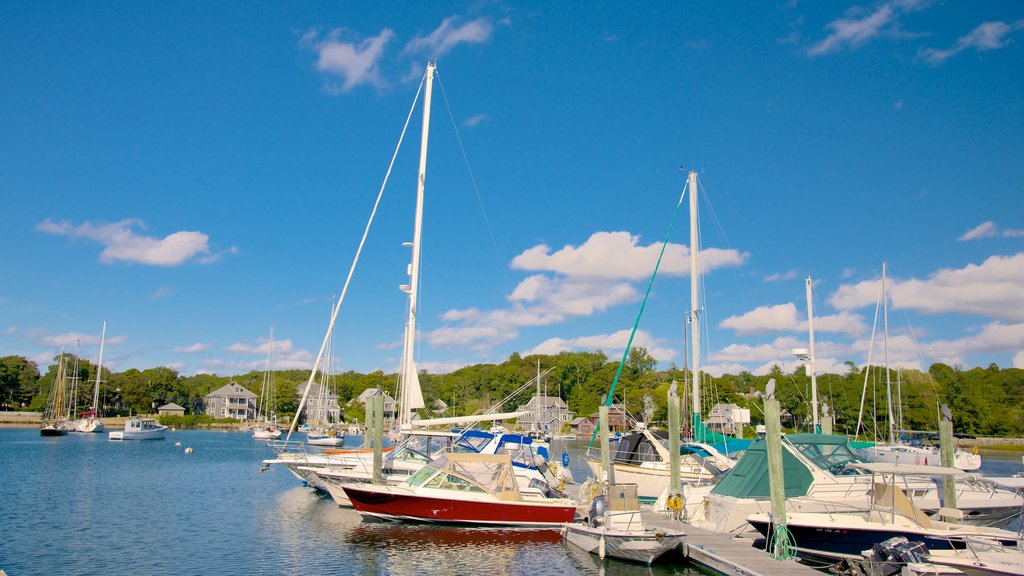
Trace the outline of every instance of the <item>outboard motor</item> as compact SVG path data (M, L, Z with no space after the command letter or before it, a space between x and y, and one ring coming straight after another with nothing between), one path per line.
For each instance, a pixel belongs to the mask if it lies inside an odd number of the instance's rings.
M606 497L602 495L598 495L593 499L588 516L588 519L590 527L597 527L599 519L603 520L608 508Z

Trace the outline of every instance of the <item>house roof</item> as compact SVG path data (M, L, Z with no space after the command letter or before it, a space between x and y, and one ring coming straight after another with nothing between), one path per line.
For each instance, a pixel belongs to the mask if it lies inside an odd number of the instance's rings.
M357 401L365 404L371 396L375 394L378 388L366 388L356 399ZM385 402L394 402L394 399L386 392L382 392L385 398Z
M207 397L238 398L257 398L257 395L235 382L232 382L208 394Z
M573 426L576 426L584 422L591 422L590 418L585 417L581 416L572 420L570 424Z
M185 408L173 402L159 407L158 410L185 410Z

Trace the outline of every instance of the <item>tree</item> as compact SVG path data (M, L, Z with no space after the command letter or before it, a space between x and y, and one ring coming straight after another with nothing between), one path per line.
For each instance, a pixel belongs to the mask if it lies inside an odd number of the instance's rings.
M25 403L29 402L40 377L39 369L36 363L22 356L12 356L0 357L0 409L8 409L19 408Z

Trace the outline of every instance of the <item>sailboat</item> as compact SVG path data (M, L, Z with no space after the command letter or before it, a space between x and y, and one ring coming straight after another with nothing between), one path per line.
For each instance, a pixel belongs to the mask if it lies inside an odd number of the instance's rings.
M690 318L693 365L691 441L681 444L680 476L683 482L690 485L714 483L736 463L713 445L726 444L743 445L743 440L731 439L707 428L701 420L700 321L700 254L697 191L697 172L691 171L688 176L690 228L690 250L691 302ZM652 502L665 494L670 484L668 440L666 434L657 434L639 425L637 430L621 438L613 458L614 478L618 484L638 484L638 494L641 501ZM604 477L600 459L588 459L588 465L598 478Z
M261 393L257 413L256 424L253 429L253 439L275 439L281 437L281 431L277 424L276 405L276 388L272 368L273 340L273 326L270 331L266 364L261 389Z
M435 70L435 63L428 63L425 75L423 126L418 177L416 216L413 241L403 244L412 248L412 261L408 268L410 283L399 288L409 296L408 314L403 341L403 351L399 374L398 407L398 429L409 428L412 418L412 410L425 407L413 357L415 340L416 298L418 294L420 251L427 145L429 130L429 117L432 82ZM292 423L285 442L275 447L285 449L291 434L297 426L299 415L306 404L321 361L333 333L333 328L370 228L377 207L376 203L361 240L340 297L333 308L329 325Z
M102 379L102 370L105 335L106 321L104 321L101 333L101 337L99 357L96 373L96 378L92 402L89 411L79 415L78 419L72 422L71 431L83 433L101 433L105 431L105 426L99 417L99 412L100 386Z
M886 387L887 409L889 417L888 426L888 444L877 444L857 451L865 459L871 462L882 462L898 464L941 466L941 458L938 446L912 445L903 439L901 403L902 399L898 381L895 399L893 394L888 359L887 343L888 339L887 286L886 263L882 262L882 275L881 298L883 314L883 361L886 378ZM955 448L953 467L968 471L978 470L981 465L981 455ZM862 395L861 413L863 413L863 400L866 394ZM867 374L865 380L865 393L867 385Z
M332 394L331 389L331 369L333 358L333 328L328 337L328 349L324 368L321 372L315 404L307 433L307 444L319 446L339 447L344 444L344 432L337 430L330 421L328 406Z
M68 418L70 411L68 401L66 357L62 348L47 404L43 414L40 431L42 436L66 436L71 423Z

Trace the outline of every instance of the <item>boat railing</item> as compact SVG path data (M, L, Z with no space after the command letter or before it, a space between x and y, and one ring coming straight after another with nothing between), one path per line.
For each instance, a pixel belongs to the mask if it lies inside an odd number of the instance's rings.
M307 455L306 444L301 441L273 440L267 443L274 452L279 454L284 453L297 453Z

